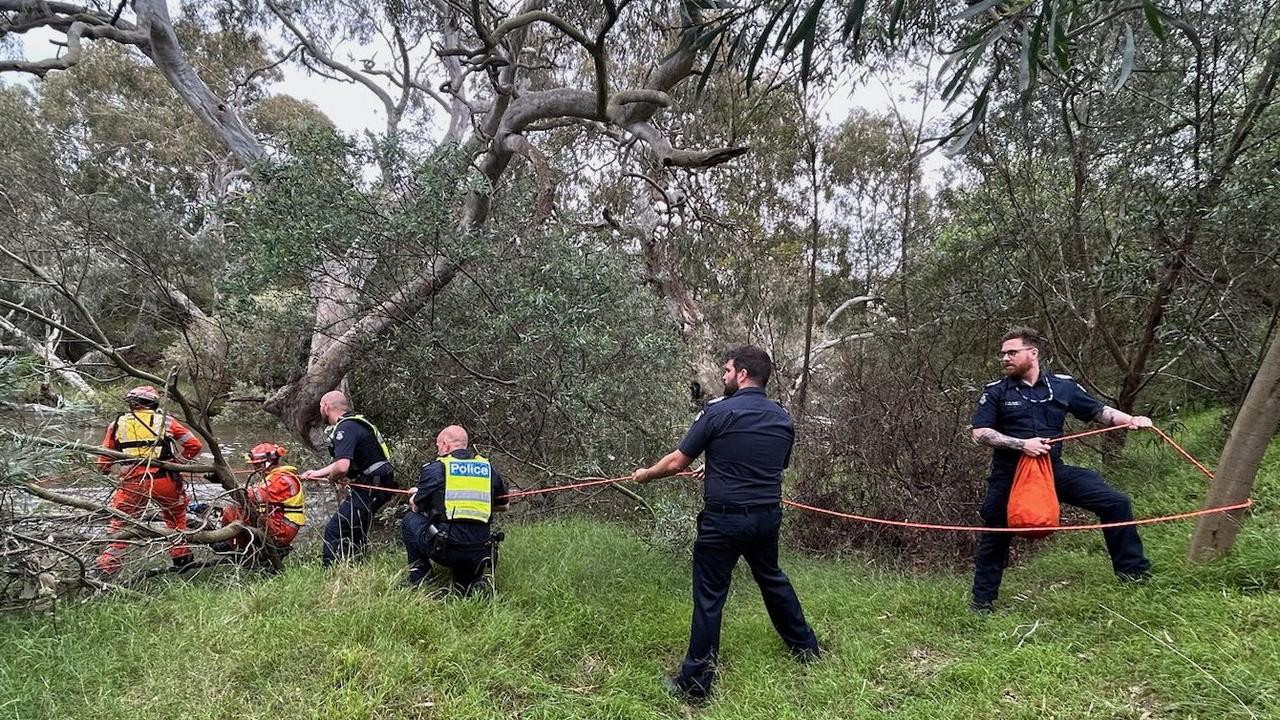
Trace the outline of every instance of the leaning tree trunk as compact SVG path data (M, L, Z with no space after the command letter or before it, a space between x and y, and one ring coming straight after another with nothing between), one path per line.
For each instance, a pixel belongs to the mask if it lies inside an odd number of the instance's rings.
M1280 423L1280 333L1276 333L1252 383L1232 428L1206 499L1206 508L1243 502L1251 493L1262 458ZM1221 557L1230 551L1235 543L1243 510L1203 516L1197 524L1188 552L1188 558L1194 562L1206 562Z
M323 394L337 387L342 379L353 366L371 339L378 337L393 325L413 316L427 300L451 282L461 266L442 260L436 260L421 276L366 312L338 337L311 363L302 377L281 389L264 403L264 410L277 417L299 438L313 447L319 447L318 428L319 424L318 403Z

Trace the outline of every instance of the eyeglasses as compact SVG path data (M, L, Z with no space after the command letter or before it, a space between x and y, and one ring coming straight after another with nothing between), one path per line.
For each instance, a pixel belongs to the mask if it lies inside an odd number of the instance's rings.
M1006 350L1000 350L998 355L1001 359L1006 358L1010 358L1025 350L1030 350L1035 348L1027 347Z

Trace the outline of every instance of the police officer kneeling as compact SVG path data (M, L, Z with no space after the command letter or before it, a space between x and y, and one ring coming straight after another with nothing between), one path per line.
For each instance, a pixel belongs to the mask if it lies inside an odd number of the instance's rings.
M806 662L819 658L820 650L815 634L805 620L796 592L778 564L778 534L782 518L781 487L783 472L788 465L795 433L789 414L764 393L773 366L767 353L758 347L746 346L729 351L724 366L725 397L707 403L676 450L650 467L636 470L632 479L642 483L683 470L705 451L704 509L698 516L697 535L693 550L693 611L689 647L678 677L667 679L668 688L691 703L705 702L711 692L718 657L723 607L728 595L732 571L740 556L745 559L759 588L772 625L797 661Z
M417 490L410 501L412 511L402 520L402 535L408 559L410 585L420 586L432 578L431 561L451 570L454 588L467 595L486 587L485 573L496 571L497 549L491 528L493 512L505 512L510 504L500 499L507 491L497 470L488 460L469 449L468 435L462 427L454 425L442 429L436 440L439 459L422 466Z

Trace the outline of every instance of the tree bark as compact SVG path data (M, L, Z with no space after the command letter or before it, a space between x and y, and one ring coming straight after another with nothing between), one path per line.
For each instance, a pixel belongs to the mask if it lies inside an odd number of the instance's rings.
M318 427L320 419L318 411L320 396L337 386L354 365L360 351L372 339L383 333L395 323L413 316L430 297L448 285L462 266L438 258L428 272L364 314L339 336L310 364L302 377L281 389L264 403L264 409L279 418L302 440L314 448L319 446Z
M1205 507L1213 507L1241 502L1250 496L1261 461L1280 424L1280 333L1275 333L1267 353L1256 374L1234 423L1206 498ZM1207 562L1224 556L1234 547L1244 510L1202 516L1197 523L1188 551L1188 559L1193 562Z
M180 46L164 0L135 0L134 8L139 20L139 26L148 32L148 42L141 47L169 83L200 120L224 145L244 167L249 168L267 155L265 149L243 121L235 108L215 95L188 60Z
M697 297L683 276L667 243L662 236L664 223L656 206L656 195L661 193L670 213L671 201L658 181L644 175L632 175L644 180L646 184L635 197L634 205L637 212L635 224L623 228L624 234L632 236L639 244L646 283L668 308L686 345L689 361L691 401L696 404L715 391L719 378L718 364L715 355L715 336L708 324ZM654 167L653 172L661 178L665 175L661 167Z
M801 371L794 403L794 413L797 424L804 421L812 369L812 356L815 309L817 301L816 292L816 272L818 248L820 235L819 214L820 208L817 169L817 153L816 129L810 121L808 127L807 148L809 177L811 186L810 253L807 283L806 319L804 335L804 346Z

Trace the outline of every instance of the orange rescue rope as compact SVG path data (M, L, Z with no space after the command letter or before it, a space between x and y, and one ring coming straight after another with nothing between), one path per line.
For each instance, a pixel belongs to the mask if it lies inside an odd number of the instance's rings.
M872 524L923 530L981 533L1026 533L1028 528L992 527L925 523L879 518L843 512L811 505L784 498L781 504L814 513ZM1171 515L1117 522L1080 525L1062 525L1034 529L1057 531L1081 531L1153 524L1245 509L1253 505L1250 498L1242 502ZM566 491L614 483L629 482L631 475L607 478L591 476L580 478L578 482L508 493L495 499L500 500ZM1209 479L1214 479L1213 473L1161 429L1153 426L1151 430ZM1046 441L1051 444L1127 429L1129 426L1111 426L1054 438ZM408 497L415 493L416 489L391 488L348 482L343 484L349 487L391 493ZM702 471L683 471L671 477L691 477L700 475Z
M959 532L1025 533L1027 528L968 526L922 523L883 519L832 510L784 499L783 504L811 512L868 523L916 529ZM1247 499L1242 502L1171 515L1126 521L1080 525L1061 525L1034 529L1050 531L1080 531L1153 524L1245 509L1252 505L1252 499ZM1152 426L1151 430L1208 478L1212 480L1214 476L1210 470L1158 427ZM1048 440L1051 444L1125 429L1129 426L1112 426L1064 436Z
M631 475L609 478L590 476L577 479L583 481L528 490L511 492L494 499L501 500L558 492L607 484L627 482L631 480ZM404 489L400 488L389 488L364 484L346 482L340 484L350 487L410 496L416 492L415 488ZM701 474L695 471L684 471L670 477L691 477Z

